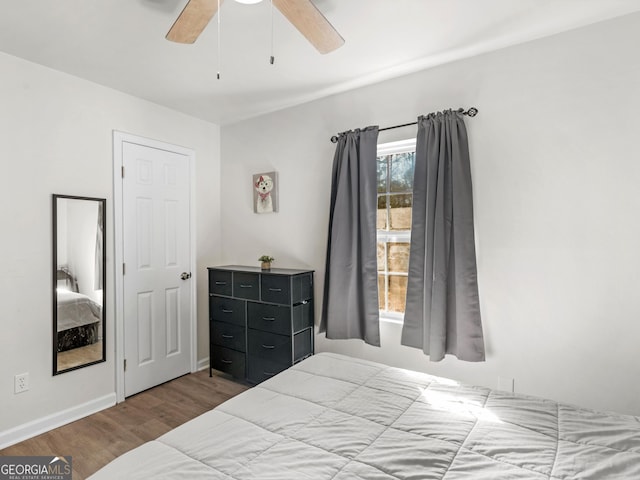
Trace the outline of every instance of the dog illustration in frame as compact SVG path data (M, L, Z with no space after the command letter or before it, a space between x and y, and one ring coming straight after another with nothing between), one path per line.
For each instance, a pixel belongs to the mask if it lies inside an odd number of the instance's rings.
M269 172L253 175L254 207L254 213L272 213L277 212L277 172Z

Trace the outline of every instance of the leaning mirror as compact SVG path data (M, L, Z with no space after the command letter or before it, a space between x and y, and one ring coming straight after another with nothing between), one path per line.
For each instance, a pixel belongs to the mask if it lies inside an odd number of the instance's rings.
M53 374L55 375L105 361L105 272L105 199L54 194L52 203L53 235Z

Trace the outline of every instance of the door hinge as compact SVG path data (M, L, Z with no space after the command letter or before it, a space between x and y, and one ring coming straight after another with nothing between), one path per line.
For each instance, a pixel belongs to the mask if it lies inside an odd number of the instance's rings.
M126 273L126 265L127 264L123 263L122 268L122 274L125 275Z
M124 178L125 176L125 168L123 165L121 168L121 177Z
M124 359L124 371L126 371L127 367L127 361L128 360Z

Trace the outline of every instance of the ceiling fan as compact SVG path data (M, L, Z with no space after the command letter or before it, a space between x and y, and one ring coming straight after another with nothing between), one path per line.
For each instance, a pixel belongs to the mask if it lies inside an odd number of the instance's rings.
M344 40L331 24L310 0L272 0L273 4L321 54L326 54L338 48L344 44ZM223 0L189 0L165 37L169 40L180 43L194 43L211 19L216 13ZM235 0L241 3L257 3L262 0Z

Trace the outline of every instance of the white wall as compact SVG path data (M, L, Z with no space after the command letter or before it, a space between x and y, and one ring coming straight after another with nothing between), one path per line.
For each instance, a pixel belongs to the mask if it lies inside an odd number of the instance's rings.
M112 131L117 130L187 147L196 151L196 195L199 358L208 357L207 277L205 267L219 261L220 244L219 169L219 127L98 85L0 53L0 160L2 164L0 187L0 321L2 328L0 355L0 436L25 424L108 396L115 392L114 335L114 309ZM51 193L106 198L107 266L107 362L54 377L52 373L52 296ZM14 374L30 373L30 391L17 395L13 393Z
M637 292L640 267L640 164L637 141L640 123L640 64L637 60L637 46L640 42L640 15L633 15L367 87L222 128L222 193L223 261L256 265L259 254L273 254L279 267L313 267L316 271L316 313L319 317L324 269L333 145L328 138L336 132L372 124L383 127L412 121L417 115L450 107L479 107L480 116L468 120L473 176L480 297L488 354L486 363L472 364L449 358L433 364L420 351L399 346L400 326L382 323L382 348L368 347L358 340L332 341L317 336L317 350L341 352L496 388L498 376L514 378L516 391L602 409L640 414L640 296ZM280 213L256 216L252 210L251 174L277 169L280 181ZM414 128L381 133L381 142L415 136Z
M95 267L96 243L99 207L97 202L80 200L58 199L58 212L65 209L64 219L64 229L59 229L58 234L57 251L59 255L62 248L66 248L64 255L65 260L58 261L57 268L66 264L72 273L76 277L78 292L88 296L102 306L102 292L94 290L95 280Z

